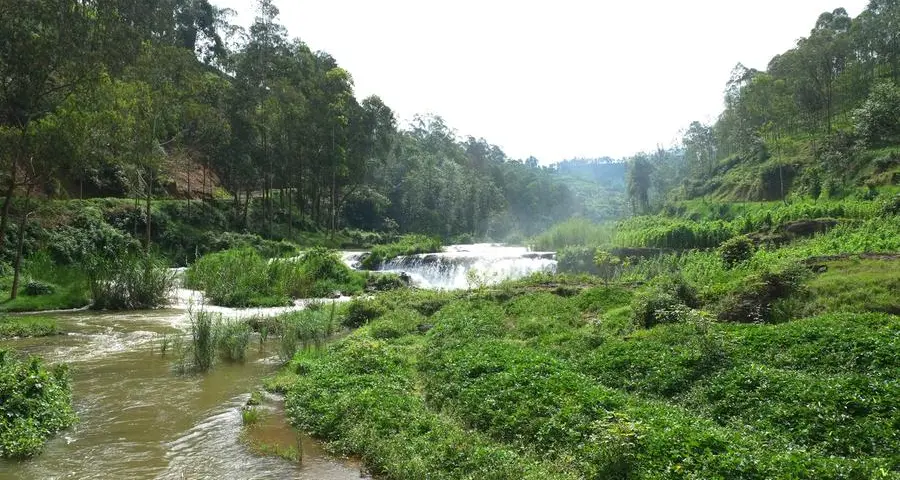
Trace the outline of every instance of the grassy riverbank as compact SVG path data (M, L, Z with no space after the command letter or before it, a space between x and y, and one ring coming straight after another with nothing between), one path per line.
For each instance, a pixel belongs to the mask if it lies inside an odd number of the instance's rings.
M59 333L57 321L53 318L38 316L0 316L0 339L19 337L35 337L55 335Z
M727 222L747 225L712 242L702 219L682 219L672 233L635 234L636 225L668 225L669 220L632 220L609 232L572 225L544 238L632 239L641 249L665 246L652 238L682 238L681 243L700 242L693 249L637 251L644 256L616 256L615 244L588 247L600 276L541 275L491 288L445 293L408 291L379 295L355 307L367 313L359 329L323 351L300 351L268 387L287 391L287 415L301 428L329 441L336 450L361 456L375 473L388 478L752 478L892 478L900 473L900 438L898 434L900 339L900 255L900 222L892 211L874 203L840 216L843 220L820 231L773 240L770 235L786 233L775 220L753 220L761 208L751 207ZM790 212L777 222L804 220Z

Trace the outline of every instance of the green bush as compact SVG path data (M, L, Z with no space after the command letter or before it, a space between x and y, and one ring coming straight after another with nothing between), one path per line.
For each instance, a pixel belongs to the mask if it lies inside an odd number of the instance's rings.
M754 245L746 236L737 236L723 243L719 248L720 255L724 264L729 268L746 261L750 259L754 252Z
M123 310L155 308L168 305L175 286L175 275L168 268L164 261L139 254L125 254L117 257L91 259L86 263L85 268L89 275L90 287L94 303L92 307L96 309Z
M584 246L567 246L558 250L557 255L557 271L562 273L579 274L577 273L599 274L598 266L595 262L596 247Z
M76 416L73 409L70 382L67 367L63 364L47 369L39 359L33 357L26 361L16 360L9 351L0 350L0 458L24 458L39 454L45 441L55 433L76 423Z
M57 287L55 285L37 280L32 279L27 282L24 288L23 293L30 296L50 295L54 293Z
M405 256L419 254L440 252L442 249L442 243L440 239L436 237L430 237L423 235L405 235L397 241L393 243L375 246L367 256L362 260L361 264L363 268L372 270L377 268L384 263L399 256Z
M233 307L288 305L290 298L316 298L329 297L336 293L351 294L363 291L366 280L365 274L350 270L334 252L326 249L317 248L307 251L298 258L268 261L252 249L229 250L204 256L188 269L185 275L185 285L189 288L203 290L208 298L216 304Z
M211 368L215 360L215 351L217 346L216 329L216 324L221 321L221 314L214 314L207 311L201 310L196 312L189 312L191 328L191 344L190 351L193 362L192 367L195 371L206 372Z
M768 323L787 320L792 312L786 312L778 307L791 305L785 302L792 296L801 293L804 289L802 282L809 274L809 269L799 264L791 264L783 268L775 270L765 270L760 273L748 276L735 291L723 300L718 317L721 321L752 323Z
M383 315L387 311L379 304L370 300L366 300L354 299L348 304L346 312L342 320L342 324L348 328L358 328Z

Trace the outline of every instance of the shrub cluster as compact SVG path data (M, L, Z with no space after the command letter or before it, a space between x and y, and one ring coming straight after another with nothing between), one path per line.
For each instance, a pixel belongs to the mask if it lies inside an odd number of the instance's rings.
M366 282L365 274L350 270L333 251L318 248L307 251L297 258L268 261L255 250L246 248L209 254L200 259L187 270L185 277L185 286L203 291L214 304L236 307L285 305L293 298L319 298L331 296L335 293L351 294L361 292Z
M68 372L65 365L57 365L52 368L46 368L38 358L31 358L25 361L16 359L9 351L0 350L0 457L19 458L30 457L40 452L45 441L55 433L68 427L75 423L76 419L72 404L72 398Z

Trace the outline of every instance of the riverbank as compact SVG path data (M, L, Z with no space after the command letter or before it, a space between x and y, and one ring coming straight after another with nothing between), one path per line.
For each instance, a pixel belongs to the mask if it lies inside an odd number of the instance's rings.
M200 299L198 292L182 293L179 298L186 299L167 309L124 312L78 312L53 315L61 335L0 340L0 348L14 348L22 354L38 355L51 364L68 363L74 411L79 422L48 441L41 454L26 462L0 459L0 478L47 478L64 471L83 479L98 475L128 478L158 477L223 478L240 471L248 475L345 480L361 478L361 467L352 461L329 456L315 440L301 434L303 463L257 454L241 440L242 424L240 411L250 393L260 387L260 380L278 370L281 339L273 331L264 342L252 336L243 361L220 360L208 373L181 375L172 369L177 362L173 338L191 331L186 298ZM258 309L240 310L209 307L227 319L244 322L253 317L280 313L287 309ZM162 343L169 342L167 353L162 354Z

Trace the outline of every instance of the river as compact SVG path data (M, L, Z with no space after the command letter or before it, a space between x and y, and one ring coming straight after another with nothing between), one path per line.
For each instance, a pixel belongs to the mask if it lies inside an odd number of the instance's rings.
M274 346L251 344L245 363L219 362L210 372L200 375L179 375L172 370L172 354L162 355L159 347L163 335L182 334L189 329L188 309L204 301L198 292L178 289L173 308L149 311L107 313L90 311L54 314L64 335L48 337L0 341L0 346L43 357L47 362L66 362L71 366L73 398L80 423L50 439L41 455L26 461L0 460L0 479L91 479L95 478L148 479L306 479L335 480L367 478L359 461L329 456L316 441L287 429L284 421L266 422L275 437L294 435L302 447L302 463L253 453L241 439L241 409L252 391L258 389L262 378L279 368ZM551 254L529 252L523 248L483 244L449 246L441 253L403 257L387 263L381 270L408 273L415 285L424 288L466 288L473 277L467 273L473 268L485 284L556 268ZM300 300L292 307L265 309L237 309L205 307L226 317L238 318L253 315L274 315L306 304ZM345 253L342 258L353 266L360 253Z

